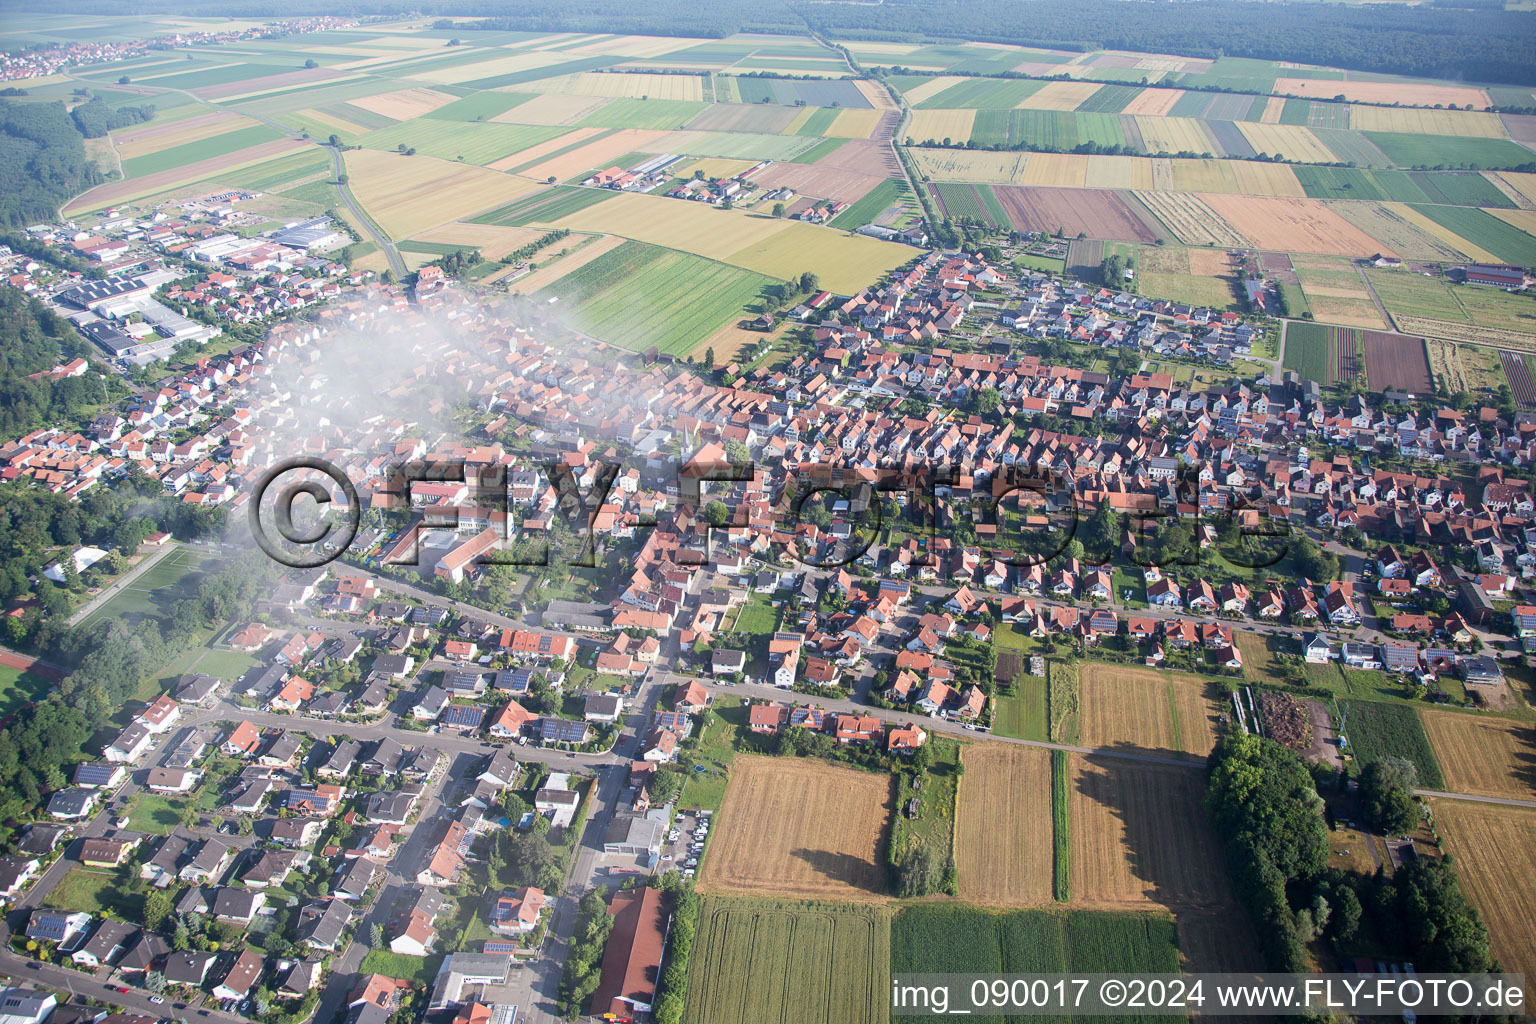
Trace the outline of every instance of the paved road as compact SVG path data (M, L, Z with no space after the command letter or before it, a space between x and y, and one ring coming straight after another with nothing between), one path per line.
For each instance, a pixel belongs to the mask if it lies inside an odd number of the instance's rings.
M336 189L348 209L372 236L374 240L384 251L397 279L402 279L408 274L408 269L396 246L376 223L355 200L346 184L342 184L342 177L345 173L345 166L341 151L338 147L330 147Z
M68 626L75 626L123 589L129 586L161 560L180 547L178 543L172 541L164 544L144 557L139 563L129 570L74 612L67 621Z

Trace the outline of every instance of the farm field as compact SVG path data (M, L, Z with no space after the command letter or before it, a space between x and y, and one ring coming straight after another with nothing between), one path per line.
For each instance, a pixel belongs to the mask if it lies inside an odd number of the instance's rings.
M1494 253L1498 261L1522 265L1536 264L1536 238L1526 234L1516 227L1480 209L1433 205L1413 205L1414 210L1484 250Z
M885 873L883 849L892 808L890 778L809 760L740 755L733 761L730 780L699 881L700 891L865 901L884 901Z
M1414 764L1422 786L1433 789L1444 789L1445 780L1420 720L1413 707L1379 702L1349 701L1344 706L1346 730L1350 748L1359 763L1366 763L1386 757L1404 758Z
M1170 233L1180 241L1188 245L1230 246L1249 246L1249 242L1237 229L1197 196L1187 193L1165 192L1139 192L1134 195L1168 228Z
M889 1020L890 914L883 907L707 895L702 899L688 986L688 1015L692 1020L731 1021L741 1024L841 1024L852 1021L880 1024Z
M563 134L563 129L549 126L444 121L420 119L370 133L357 141L369 149L394 150L400 145L415 148L422 154L449 160L483 165L492 163Z
M1466 258L1459 249L1442 238L1425 230L1387 204L1376 202L1340 201L1330 203L1329 208L1364 233L1406 259L1456 262Z
M963 753L965 773L961 778L955 827L954 854L961 898L990 906L1045 906L1052 899L1051 769L1048 751L1011 744L983 743L965 746Z
M1223 710L1219 684L1191 675L1084 661L1079 667L1081 694L1079 720L1079 743L1091 747L1137 748L1164 756L1193 755L1204 757L1215 746L1215 725Z
M1321 384L1335 384L1333 334L1331 327L1321 324L1292 321L1286 324L1283 369L1295 371L1304 379L1317 381Z
M386 233L395 238L409 237L448 221L460 220L505 203L535 187L532 182L483 168L419 155L411 157L364 148L348 152L344 157L353 195Z
M1200 197L1205 204L1257 247L1265 250L1354 256L1379 250L1381 246L1318 200L1207 194Z
M1220 310L1237 308L1238 283L1223 251L1165 246L1140 246L1137 252L1137 288L1143 294Z
M662 249L639 242L628 242L556 282L542 293L548 301L558 300L558 310L575 328L634 352L654 346L664 353L685 355L725 324L748 316L747 305L759 297L769 278L690 254Z
M1447 852L1455 857L1460 884L1488 927L1491 948L1505 970L1525 974L1528 993L1536 973L1536 891L1526 882L1536 870L1536 810L1433 798L1430 807Z
M1202 809L1203 776L1198 767L1174 768L1101 757L1073 755L1070 889L1074 905L1103 909L1234 910L1218 844Z
M1434 391L1423 338L1387 332L1368 331L1363 334L1365 365L1368 386L1374 391L1399 390L1412 394L1428 394Z
M527 195L508 205L475 218L473 223L493 225L523 225L535 223L550 223L614 197L617 193L604 189L558 186Z
M1112 192L1008 186L996 186L994 193L1015 228L1021 230L1054 232L1059 228L1070 237L1082 232L1091 238L1152 242L1157 239L1157 232L1136 211L1127 200Z
M1444 775L1444 787L1436 787L1425 783L1426 788L1441 788L1452 792L1530 800L1536 798L1536 728L1527 723L1481 715L1426 710L1419 713L1435 757Z
M906 208L910 209L915 203L904 181L897 179L886 179L879 182L856 202L828 223L835 229L855 230L868 223L885 220L886 211L904 202Z

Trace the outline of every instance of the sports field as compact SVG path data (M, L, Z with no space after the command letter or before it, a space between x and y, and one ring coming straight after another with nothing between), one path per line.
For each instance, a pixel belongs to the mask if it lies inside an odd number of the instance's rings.
M891 778L811 760L738 755L731 766L731 776L699 878L700 891L883 902L886 883L884 848L891 811Z
M853 1021L881 1024L889 1020L890 914L885 908L866 904L848 904L710 895L702 897L689 978L688 1018L701 1021L731 1021L740 1024L843 1024Z
M147 617L163 617L174 602L190 595L188 576L201 568L206 556L201 550L178 544L146 571L132 580L127 586L115 588L111 596L79 623L79 627L89 627L105 619L116 618L130 625Z

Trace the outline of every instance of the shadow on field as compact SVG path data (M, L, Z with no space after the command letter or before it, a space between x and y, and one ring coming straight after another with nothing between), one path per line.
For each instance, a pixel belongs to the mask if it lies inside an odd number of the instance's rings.
M870 888L872 884L879 890L878 866L854 855L832 851L799 848L791 852L792 856L805 862L821 877L859 888Z

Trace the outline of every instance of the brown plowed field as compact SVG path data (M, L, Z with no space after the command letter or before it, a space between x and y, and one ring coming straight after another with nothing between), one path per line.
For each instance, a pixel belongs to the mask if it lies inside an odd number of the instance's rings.
M965 773L960 782L953 849L962 899L992 906L1045 906L1052 901L1053 857L1053 828L1050 757L1048 751L1019 745L992 742L965 746L963 756Z
M1395 389L1417 394L1426 394L1434 390L1423 339L1394 333L1368 331L1363 334L1367 378L1370 389L1377 391Z
M1120 195L1104 190L1094 190L998 185L994 190L1014 227L1020 230L1055 232L1060 227L1069 238L1083 232L1090 238L1135 241L1146 243L1156 242L1157 235Z
M858 901L886 900L884 854L892 802L892 777L839 767L815 760L741 755L734 760L722 810L717 817L699 881L701 890L800 898L829 898Z
M901 170L889 145L874 140L854 139L843 144L816 163L818 167L839 168L882 178L900 176Z
M1529 407L1536 404L1536 386L1533 382L1529 369L1521 355L1501 350L1500 357L1502 366L1514 397L1522 405Z

